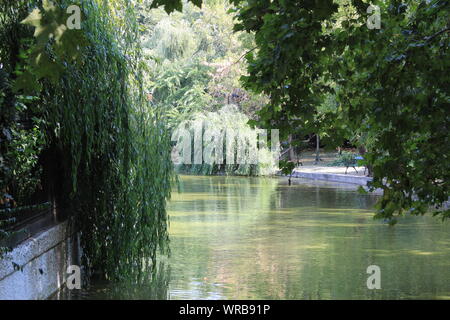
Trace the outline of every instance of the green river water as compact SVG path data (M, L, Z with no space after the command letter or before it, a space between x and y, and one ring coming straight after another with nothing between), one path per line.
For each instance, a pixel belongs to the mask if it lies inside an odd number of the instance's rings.
M372 208L378 196L358 194L354 185L295 179L290 187L284 178L215 177L181 176L179 188L174 190L169 207L170 220L171 254L159 280L148 286L136 286L126 289L95 282L83 290L61 291L56 298L65 299L236 299L450 299L450 223L444 223L430 215L422 217L405 216L393 227L373 218L374 213ZM366 283L369 276L366 272L369 265L378 265L381 271L381 289L368 289Z

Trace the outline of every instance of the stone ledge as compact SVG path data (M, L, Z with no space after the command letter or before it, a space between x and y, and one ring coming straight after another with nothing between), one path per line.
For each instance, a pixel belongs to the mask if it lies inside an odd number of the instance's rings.
M46 299L61 287L65 282L67 266L70 264L79 264L79 243L77 234L69 232L68 223L64 222L42 232L34 237L27 240L20 244L7 254L0 261L0 300L5 299ZM21 270L15 269L13 263L19 266Z
M63 241L67 238L67 222L63 222L28 239L14 248L12 252L7 253L0 261L0 281L9 275L15 272L13 263L22 266L26 265L27 263L43 254Z

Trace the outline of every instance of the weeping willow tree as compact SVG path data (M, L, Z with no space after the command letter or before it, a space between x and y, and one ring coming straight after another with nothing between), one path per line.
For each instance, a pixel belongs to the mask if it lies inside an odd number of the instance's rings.
M243 70L242 59L246 52L252 48L253 36L233 31L233 15L228 12L230 5L226 0L209 1L203 1L201 9L186 2L183 6L183 12L175 12L167 17L161 9L142 13L142 17L149 26L142 34L144 51L149 58L146 62L153 72L149 74L147 84L153 103L156 107L164 110L172 131L176 136L178 128L185 127L192 135L200 129L204 135L208 133L211 126L224 132L226 128L238 131L241 139L250 139L256 132L247 125L252 108L261 103L263 97L244 91L239 83L239 78ZM245 153L238 163L214 161L209 163L203 159L196 162L177 166L179 172L196 174L263 175L274 173L274 159L267 149L262 148L256 153ZM193 146L192 161L203 151L201 147L195 150ZM210 143L205 142L204 147L208 148ZM235 157L241 154L235 149ZM223 106L234 104L233 108Z
M172 139L176 144L172 152L172 158L179 172L208 175L219 174L255 176L274 174L277 168L277 144L273 139L271 148L269 149L267 132L262 132L247 125L249 119L245 114L241 113L235 105L227 105L216 112L200 112L193 115L192 120L183 121L173 132Z
M182 20L176 20L166 17L157 23L153 31L152 37L147 40L144 44L144 46L152 48L156 57L163 58L173 61L191 56L194 52L197 46L197 39L193 35L193 31L187 22Z
M166 201L169 196L172 176L172 164L170 160L170 139L163 119L144 97L142 51L138 42L139 27L133 2L122 0L112 2L99 0L46 2L30 1L9 2L6 9L12 10L19 5L28 4L28 10L21 11L23 23L11 27L22 29L26 23L28 30L13 44L20 48L20 59L7 69L17 71L11 77L16 95L23 93L34 94L38 100L39 112L37 116L45 123L46 148L42 155L44 166L58 167L57 182L51 182L60 209L73 213L75 227L80 230L85 266L109 279L117 280L135 278L154 266L158 252L164 253L168 251ZM64 26L67 19L66 8L75 4L81 8L81 30L69 30Z

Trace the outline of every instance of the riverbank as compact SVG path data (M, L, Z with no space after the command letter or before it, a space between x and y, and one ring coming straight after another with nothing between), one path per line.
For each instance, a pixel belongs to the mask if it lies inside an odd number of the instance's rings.
M346 183L362 186L366 186L368 182L372 180L372 178L367 176L367 170L363 167L351 167L347 168L344 166L334 166L332 165L336 158L336 153L321 153L319 164L315 164L315 153L311 152L306 152L302 154L300 161L302 165L297 166L293 171L292 178L299 178L315 180L320 180L333 182ZM277 175L281 175L278 171Z
M301 166L293 170L292 178L302 178L316 180L333 181L331 182L349 183L364 186L366 186L368 182L373 179L364 175L364 167L356 167L356 173L353 168L349 168L347 174L345 174L346 168L344 167L311 166ZM350 172L351 169L354 172Z
M4 258L0 260L0 300L37 300L46 299L61 288L65 284L67 275L66 271L69 265L80 265L81 251L80 243L78 234L71 231L66 221L50 227L16 246L12 251L6 254Z

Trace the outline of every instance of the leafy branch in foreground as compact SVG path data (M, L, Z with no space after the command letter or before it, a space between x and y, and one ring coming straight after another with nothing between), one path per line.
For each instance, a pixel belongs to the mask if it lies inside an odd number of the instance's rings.
M444 218L450 217L450 210L443 207L450 194L449 95L448 91L450 59L448 54L450 37L448 31L449 1L436 0L428 1L413 0L402 2L394 0L373 2L381 9L381 30L371 30L366 26L368 1L357 0L279 1L233 0L238 13L236 29L254 33L258 49L247 56L249 75L242 78L247 88L269 95L272 101L259 112L261 126L279 128L282 137L297 133L305 134L328 124L326 113L321 121L314 121L320 112L318 108L330 93L334 95L347 131L356 132L362 137L373 137L363 163L373 170L372 189L381 188L385 192L378 203L378 217L391 218L406 211L415 214L423 214L432 208ZM327 114L335 118L334 113Z

